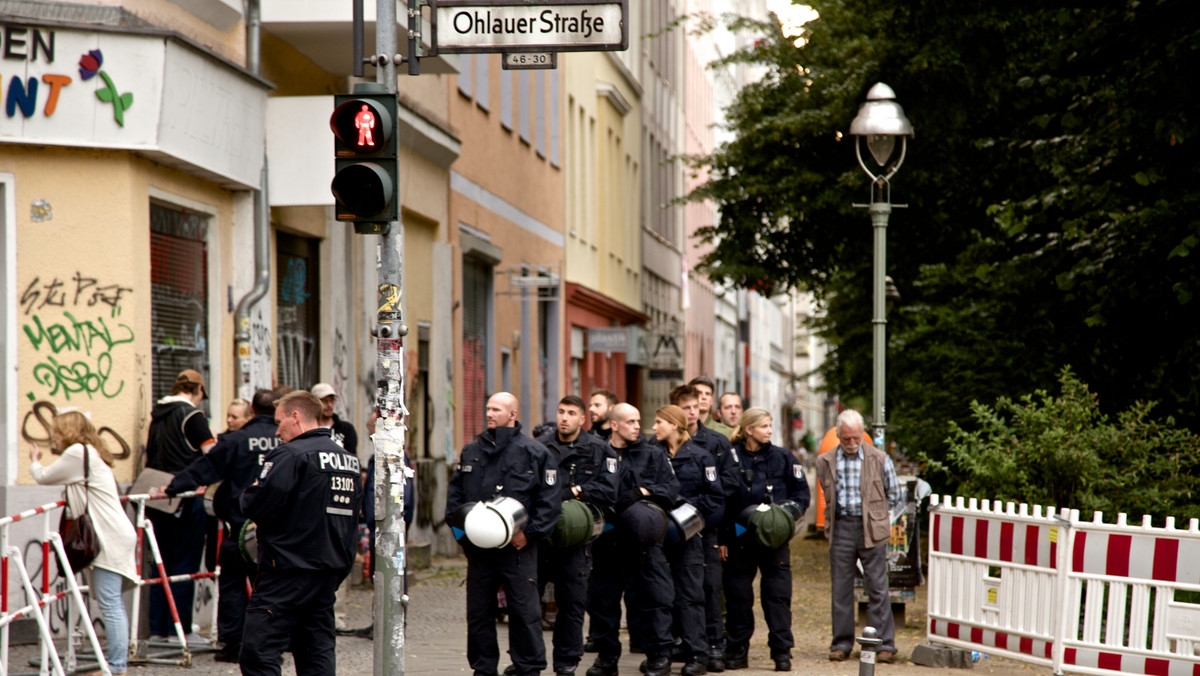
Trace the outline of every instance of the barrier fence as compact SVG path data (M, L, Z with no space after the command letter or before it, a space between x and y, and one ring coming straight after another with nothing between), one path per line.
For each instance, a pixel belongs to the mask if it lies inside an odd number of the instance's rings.
M1122 513L1115 524L1106 524L1098 511L1090 522L1080 521L1079 511L938 496L932 497L928 586L928 636L931 642L991 653L1052 668L1054 673L1110 675L1116 673L1174 676L1200 676L1200 523L1192 518L1186 531L1175 528L1174 518L1167 518L1163 527L1153 527L1149 515L1138 525L1130 525Z
M17 619L29 617L37 622L39 642L38 673L65 676L84 668L110 674L84 594L89 587L80 584L66 559L55 520L66 503L60 500L12 515L0 518L0 565L0 676L14 674L10 658L10 626ZM132 594L132 608L130 614L129 664L162 664L190 666L193 648L189 647L186 638L191 629L181 626L170 584L174 582L211 579L214 596L217 592L220 567L211 572L167 576L158 547L153 527L145 512L147 501L167 497L162 494L139 494L122 497L133 507L137 540L135 556L138 589L148 585L161 585L173 618L177 644L148 644L144 655L138 633L141 608L141 593ZM10 530L14 524L40 516L41 574L37 584L31 577L21 550L11 545ZM66 658L60 654L50 623L52 608L59 603L67 603ZM24 592L25 606L10 609L10 591L14 588L9 574L14 571L20 589ZM57 563L67 589L60 591L52 591L50 569ZM145 578L143 572L143 549L148 543L156 577ZM77 645L80 633L85 635L92 653L82 660ZM215 635L217 604L214 597L211 625ZM196 493L182 493L178 497L195 497ZM218 540L222 537L223 529L218 529ZM155 648L166 648L158 652L150 652Z

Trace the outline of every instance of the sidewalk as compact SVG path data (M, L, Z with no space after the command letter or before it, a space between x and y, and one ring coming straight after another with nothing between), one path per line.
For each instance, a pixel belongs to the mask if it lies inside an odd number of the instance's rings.
M460 676L472 674L465 657L465 559L434 560L433 568L412 573L408 617L405 673L423 676ZM797 646L793 653L793 673L855 676L860 668L856 660L833 664L826 659L828 638L827 613L828 584L819 582L822 572L814 566L801 574L797 569L793 610ZM914 665L907 659L914 647L924 639L923 593L918 595L918 607L911 607L905 627L897 629L897 643L901 657L897 664L877 666L876 673L918 676L950 675L965 676L962 670L932 669ZM373 674L373 643L362 638L338 637L338 674L358 676ZM373 590L369 586L347 582L340 596L337 609L349 627L362 627L371 621ZM191 669L159 665L131 666L130 675L239 675L238 665L215 663L210 652L195 654ZM732 676L775 676L765 643L765 629L758 609L758 628L751 649L750 669L725 673ZM975 665L974 672L999 676L1049 674L1048 669L992 656ZM12 674L24 670L28 659L36 654L36 646L14 646L11 651ZM626 654L621 658L621 676L641 676L638 667L644 655ZM507 647L507 625L500 623L497 628L502 652ZM799 550L812 545L797 543L794 547L794 571L805 553ZM285 655L283 675L293 676L296 672L290 655ZM577 676L583 676L595 657L588 653L582 661ZM509 664L506 656L501 656L500 670ZM551 633L544 634L550 651Z

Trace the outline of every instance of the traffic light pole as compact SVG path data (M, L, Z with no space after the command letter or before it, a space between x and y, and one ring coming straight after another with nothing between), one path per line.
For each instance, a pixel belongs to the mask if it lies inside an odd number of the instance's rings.
M399 217L381 232L378 274L375 336L377 343L377 360L375 374L377 380L376 403L380 414L373 437L375 452L375 499L377 534L374 553L375 569L374 625L376 629L374 644L374 676L402 675L405 671L405 629L407 598L405 586L406 554L405 524L403 516L405 483L404 448L406 434L404 396L404 358L403 339L407 333L402 314L403 226ZM394 95L397 91L397 70L392 55L397 54L396 0L376 0L376 54L388 56L376 61L376 80ZM398 181L393 187L397 204L401 198Z

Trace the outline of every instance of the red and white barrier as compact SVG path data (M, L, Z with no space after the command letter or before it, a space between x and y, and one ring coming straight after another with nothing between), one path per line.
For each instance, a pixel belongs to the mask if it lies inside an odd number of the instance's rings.
M1139 526L1130 526L1121 514L1116 524L1105 524L1098 512L1092 522L1080 522L1077 509L1056 511L1036 506L932 498L928 636L932 642L981 651L1052 667L1055 673L1110 674L1117 673L1174 676L1200 676L1200 604L1176 597L1177 592L1200 592L1200 528L1193 518L1187 531L1174 529L1174 519L1167 519L1165 528L1152 528L1149 516Z
M83 594L89 588L79 584L65 557L56 521L65 502L60 500L12 515L0 518L0 662L0 676L10 673L9 629L12 622L23 617L33 617L38 625L41 674L53 673L57 676L75 672L80 665L76 650L76 632L84 632L103 674L110 672L94 628ZM160 584L164 590L173 615L178 646L171 646L167 652L139 656L137 629L140 609L140 594L133 594L133 609L130 615L130 664L150 663L191 666L191 652L186 641L186 632L179 620L169 583L190 579L213 579L212 632L216 631L216 578L219 572L166 576L153 534L153 526L145 515L146 501L166 497L160 494L140 494L121 498L134 506L137 535L137 586ZM39 540L41 547L41 577L36 583L30 576L20 549L10 545L10 526L37 516L42 518ZM52 607L60 603L68 603L68 638L65 659L58 653L49 621ZM149 542L158 577L147 579L142 577L142 547ZM57 563L64 572L66 590L52 592L50 568ZM10 610L10 589L23 590L26 606ZM185 493L179 497L193 497L195 493ZM9 576L16 573L15 586Z

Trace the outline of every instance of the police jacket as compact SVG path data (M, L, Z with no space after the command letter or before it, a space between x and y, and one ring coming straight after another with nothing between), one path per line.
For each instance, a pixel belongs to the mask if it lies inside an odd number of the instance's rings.
M616 450L612 446L586 431L581 429L575 441L565 442L559 440L556 429L536 439L556 455L563 501L574 498L572 487L578 486L581 490L579 498L603 510L610 510L616 501L618 478L618 460Z
M674 455L670 457L670 462L679 483L679 497L694 505L704 518L706 531L714 531L723 518L725 499L723 487L717 469L715 460L709 452L690 440L683 443Z
M454 513L467 503L490 500L502 496L517 499L525 508L528 518L524 531L528 540L543 539L551 534L561 513L560 482L556 458L542 444L521 434L520 422L513 427L502 427L485 430L474 441L463 448L457 469L450 479L447 492L446 519L452 521Z
M704 448L712 455L716 462L717 473L720 477L726 504L732 504L738 500L738 486L741 480L738 454L732 450L732 446L727 437L703 425L699 425L696 434L692 436L692 442Z
M614 510L618 513L644 497L639 489L643 487L649 491L649 497L665 509L670 510L678 500L680 489L680 484L672 468L666 451L659 447L648 443L639 437L637 441L630 443L624 448L614 448L618 455L619 476L617 500Z
M732 522L745 507L763 503L776 503L788 500L796 502L802 509L806 509L810 500L810 491L800 463L790 451L768 443L753 452L746 450L745 443L741 442L732 447L740 461L740 480L737 505L727 505L726 524L732 527Z
M258 524L259 568L281 570L330 571L346 576L354 561L357 536L357 511L362 499L361 473L357 457L348 453L330 439L328 429L314 428L279 446L266 455L257 482L246 488L241 497L241 506L244 516Z
M223 482L213 498L214 511L218 517L238 527L246 520L241 508L240 499L245 489L257 480L263 466L265 455L279 445L280 441L275 435L276 425L272 415L258 414L240 429L220 436L216 445L206 454L178 473L166 489L166 493L171 496L219 481Z

